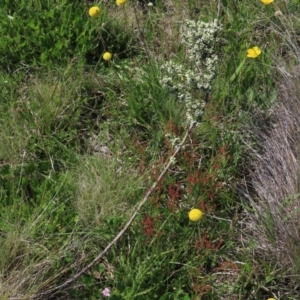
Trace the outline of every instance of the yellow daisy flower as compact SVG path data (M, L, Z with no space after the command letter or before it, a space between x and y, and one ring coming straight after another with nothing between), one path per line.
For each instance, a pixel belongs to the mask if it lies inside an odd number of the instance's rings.
M128 1L126 0L116 0L116 4L119 6L124 4Z
M250 58L254 58L258 57L261 53L261 49L259 47L255 46L254 47L247 50L247 57Z
M261 0L262 3L266 5L268 5L272 3L273 2L275 1L273 0Z
M105 52L103 55L103 59L107 61L108 61L112 58L112 54L109 52Z
M203 214L201 210L197 209L192 209L189 213L188 215L190 220L196 222L200 220L202 218Z
M92 17L97 17L100 13L100 8L98 6L94 6L90 8L89 11L89 15Z

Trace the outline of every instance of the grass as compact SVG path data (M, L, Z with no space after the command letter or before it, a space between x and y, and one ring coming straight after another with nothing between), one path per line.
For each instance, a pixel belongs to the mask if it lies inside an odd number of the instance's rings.
M200 0L166 1L131 1L119 6L112 2L68 1L3 1L1 8L0 74L0 242L2 246L0 261L0 299L104 299L103 289L110 288L110 299L195 299L298 299L300 264L297 251L299 242L299 163L299 34L300 30L299 1L275 1L267 6L257 0L245 1L222 0L209 2ZM199 71L191 59L191 47L181 42L187 19L209 23L215 19L223 26L205 53L197 50L199 68L206 74L214 70L210 88L197 89ZM203 217L198 223L188 220L188 213L193 207L203 211ZM247 49L257 46L263 51L257 58L247 58ZM88 9L99 4L101 12L97 18L88 17ZM164 65L171 61L178 70L172 75ZM107 51L113 54L112 60L106 61L101 56ZM209 68L212 57L218 54L218 63ZM195 123L188 120L189 116L196 116Z

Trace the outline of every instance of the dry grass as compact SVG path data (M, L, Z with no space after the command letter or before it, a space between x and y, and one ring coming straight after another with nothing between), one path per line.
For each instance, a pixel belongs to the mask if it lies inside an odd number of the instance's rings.
M6 235L6 239L2 245L0 265L0 299L34 299L42 291L47 290L58 284L68 274L71 268L78 267L86 260L86 256L84 250L82 249L85 242L84 238L80 239L75 237L72 233L63 236L66 236L63 246L58 238L56 243L52 249L47 243L48 239L53 238L48 235L44 239L39 241L31 237L35 234L32 231L33 224L22 231L17 227ZM69 257L71 252L75 254L74 261L70 262L68 266L65 265L65 259ZM42 299L49 299L46 296ZM62 299L70 299L66 297Z
M300 228L299 224L300 210L300 187L299 180L300 168L299 164L300 124L300 65L291 67L278 61L277 83L278 97L277 105L269 113L267 119L265 114L257 113L253 120L251 129L257 144L250 147L250 171L245 179L242 191L243 196L248 200L246 206L252 208L246 209L246 225L243 231L246 238L243 243L248 245L250 238L256 242L256 252L259 256L272 261L276 269L284 277L292 278L293 285L299 285L300 281L298 275L300 271L299 246L300 240Z
M42 245L33 241L30 237L30 232L25 230L20 230L19 226L15 226L14 231L12 230L7 234L3 244L2 245L2 250L0 264L0 298L3 299L23 299L25 294L29 295L29 290L34 294L36 288L42 285L46 275L53 266L53 260L49 255L48 250Z
M121 216L125 217L130 215L132 203L136 203L136 191L134 187L138 187L140 182L136 173L126 165L114 158L107 158L100 155L87 159L83 159L82 164L77 176L77 194L75 206L81 220L90 225L92 224L99 226L103 222L114 217Z
M208 5L206 1L199 0L191 1L166 0L159 5L155 5L155 1L152 0L153 6L148 6L149 1L136 1L134 5L115 8L114 2L109 9L110 14L114 20L122 20L122 23L128 31L133 30L139 42L140 49L143 49L146 54L152 57L163 60L176 56L180 48L180 43L177 42L180 40L181 27L184 20L191 19L199 20L200 14L200 10L204 5L207 10L219 11L220 10L218 2L211 1ZM189 9L191 5L194 9Z

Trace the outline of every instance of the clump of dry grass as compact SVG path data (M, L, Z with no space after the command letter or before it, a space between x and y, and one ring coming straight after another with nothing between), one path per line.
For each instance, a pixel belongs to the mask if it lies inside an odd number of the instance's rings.
M45 233L45 237L38 239L34 237L39 233L41 229L36 232L34 221L25 228L22 229L17 226L10 230L1 241L2 243L0 263L0 299L41 299L40 294L42 291L51 289L56 286L70 274L70 270L76 267L80 268L87 256L83 247L86 241L86 237L78 237L72 232L61 236L57 234L50 235ZM64 291L60 291L62 298L58 296L54 299L70 299L64 293ZM49 240L53 240L54 235L57 243L50 245ZM42 299L48 299L52 295L44 295ZM40 219L43 224L42 228L46 228L44 220ZM39 216L34 215L33 220L38 220ZM44 215L45 218L50 219L50 215ZM68 264L65 262L72 257Z
M300 284L299 276L300 268L299 246L300 240L300 167L299 163L300 127L300 62L298 57L291 56L296 65L283 63L277 59L277 72L276 77L278 96L277 104L269 113L267 119L265 114L259 113L253 119L251 130L257 142L255 146L249 147L250 159L249 173L246 177L241 191L246 200L246 225L243 231L246 235L244 236L243 243L248 245L250 239L256 242L255 252L261 257L273 262L279 277L289 277L296 286ZM295 46L294 44L291 52L294 52Z
M38 289L47 284L47 278L53 267L55 264L55 259L50 254L48 250L45 246L34 241L30 236L32 232L25 230L20 230L17 225L15 228L5 235L5 239L2 240L2 251L0 263L0 299L28 299L35 294Z
M82 165L78 172L77 179L78 183L77 186L75 206L81 220L87 224L93 224L97 226L101 225L106 220L117 216L121 216L125 217L130 214L132 203L136 202L137 193L135 187L138 187L139 182L136 172L132 169L113 158L108 159L100 155L90 158L83 158Z

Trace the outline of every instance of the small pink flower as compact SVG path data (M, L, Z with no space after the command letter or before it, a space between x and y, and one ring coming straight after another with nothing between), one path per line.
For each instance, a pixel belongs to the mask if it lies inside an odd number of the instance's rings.
M105 297L110 297L110 289L109 288L105 288L102 292L102 295Z

